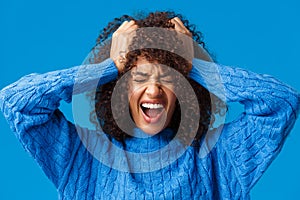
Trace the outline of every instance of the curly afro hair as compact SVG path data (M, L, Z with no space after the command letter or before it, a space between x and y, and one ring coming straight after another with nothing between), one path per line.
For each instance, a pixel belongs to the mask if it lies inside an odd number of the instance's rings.
M86 62L91 63L99 63L109 57L111 41L110 39L112 35L124 21L134 20L140 29L138 29L129 49L133 49L126 54L125 70L119 74L117 80L105 84L98 87L96 93L92 94L92 98L95 98L95 109L91 114L91 121L100 125L103 131L107 134L120 141L124 141L126 138L131 136L122 130L118 125L122 124L130 129L134 129L134 125L128 124L128 109L129 105L127 92L128 84L122 84L118 89L120 94L117 96L118 100L114 102L114 106L111 105L113 92L118 80L135 66L138 58L143 57L148 61L162 64L170 67L183 75L192 87L198 100L197 105L190 105L189 108L199 107L200 113L197 130L193 130L189 125L183 127L184 137L184 141L199 141L202 135L206 133L215 120L216 116L222 114L227 109L225 103L211 93L205 88L188 77L190 62L177 53L181 45L175 30L173 35L164 36L159 35L155 32L145 34L144 27L156 27L170 30L174 30L174 25L169 21L175 17L180 18L185 26L192 34L192 38L196 42L197 47L194 46L194 57L210 61L212 61L210 54L204 55L199 49L204 49L208 52L203 41L203 36L201 32L197 31L195 26L190 24L183 16L170 11L162 12L140 13L134 17L126 15L116 18L104 28L97 39L97 43L93 48L90 56ZM177 132L182 117L188 116L190 121L196 120L191 115L191 110L181 110L179 103L177 99L175 111L168 127ZM192 94L187 93L185 88L181 85L175 83L175 90L183 95L186 102L179 102L188 104ZM157 41L166 46L168 50L152 48L146 48L153 40Z

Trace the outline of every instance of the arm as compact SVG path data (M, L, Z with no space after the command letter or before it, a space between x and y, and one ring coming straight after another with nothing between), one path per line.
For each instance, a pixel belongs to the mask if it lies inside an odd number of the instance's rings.
M58 109L61 100L71 102L73 92L81 92L91 84L95 83L101 75L100 83L104 84L116 78L117 74L117 69L110 58L99 64L81 66L63 70L51 72L44 74L33 74L23 77L18 81L8 86L0 91L0 107L12 130L13 130L23 146L36 160L53 183L58 187L60 178L62 177L66 168L73 158L80 143L75 127L72 123L68 122L61 112ZM78 86L82 85L82 91L73 91L75 80Z
M238 179L244 189L248 192L251 188L258 180L276 156L280 151L287 136L294 124L299 111L300 99L300 95L294 90L288 86L270 76L256 74L242 69L223 66L195 59L193 62L193 67L189 76L226 102L238 102L244 105L244 112L235 120L224 126L220 141L218 143L218 147L225 151Z

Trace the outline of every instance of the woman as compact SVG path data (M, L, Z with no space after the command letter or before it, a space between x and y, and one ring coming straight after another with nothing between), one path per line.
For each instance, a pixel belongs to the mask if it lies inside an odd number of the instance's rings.
M299 110L300 98L299 94L291 88L269 76L256 74L251 72L214 63L204 47L200 36L182 17L171 12L157 12L135 19L126 15L109 24L99 37L99 43L93 50L92 56L87 62L96 63L43 74L32 74L24 77L1 91L0 107L24 148L31 154L57 188L61 199L248 199L250 190L280 151L286 137L292 128ZM71 103L72 95L92 90L96 82L95 111L91 114L99 131L91 131L68 122L58 108L61 99ZM244 105L244 111L235 121L215 126L226 109L224 102L239 102ZM113 32L111 46L106 41ZM190 42L189 37L193 37L200 45ZM105 59L108 52L111 58Z

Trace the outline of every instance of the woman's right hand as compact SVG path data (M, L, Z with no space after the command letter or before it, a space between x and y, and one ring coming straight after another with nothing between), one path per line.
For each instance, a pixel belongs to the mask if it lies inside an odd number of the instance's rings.
M112 41L110 53L110 58L113 60L115 64L118 69L119 73L123 71L126 61L126 55L128 51L128 46L129 46L131 42L133 37L135 36L136 30L139 27L136 25L134 20L130 20L132 21L124 21L120 27L113 33L112 37Z

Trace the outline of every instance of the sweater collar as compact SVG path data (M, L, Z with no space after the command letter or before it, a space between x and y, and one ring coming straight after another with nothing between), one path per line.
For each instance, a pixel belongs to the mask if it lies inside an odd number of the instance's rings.
M167 128L156 134L152 136L144 132L140 129L138 128L134 128L132 136L125 139L124 150L137 153L145 153L155 151L160 149L169 144L170 141L174 138L176 134L172 129L168 128Z

